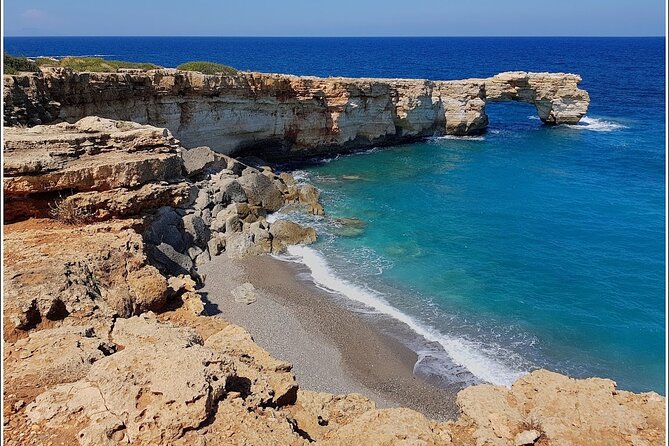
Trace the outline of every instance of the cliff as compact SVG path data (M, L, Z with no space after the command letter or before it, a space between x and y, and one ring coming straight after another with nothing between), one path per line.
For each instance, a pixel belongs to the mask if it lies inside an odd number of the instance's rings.
M489 78L446 81L391 79L324 78L241 72L235 75L210 75L166 69L149 71L129 70L119 73L78 73L59 68L49 68L38 74L4 76L5 125L50 123L59 120L73 122L90 115L166 127L188 147L205 145L225 154L252 153L266 158L299 157L412 141L424 137L444 135L467 135L485 131L488 121L484 106L490 101L520 101L534 104L540 118L547 124L576 123L585 115L589 104L588 92L577 88L581 78L574 74L509 72Z
M17 222L4 226L3 340L4 382L4 436L7 445L58 444L105 445L139 444L206 445L556 445L664 444L665 398L653 393L638 394L617 390L614 382L604 379L576 380L540 369L520 379L510 388L488 385L473 386L458 393L459 418L439 423L407 408L378 409L373 402L358 394L333 395L301 389L289 364L274 358L254 343L248 332L219 318L204 315L204 301L197 291L198 274L194 266L216 255L240 256L282 251L287 244L313 242L314 230L279 220L269 223L265 216L286 204L304 207L307 212L321 213L317 191L269 168L249 165L202 147L186 151L167 129L88 116L77 123L6 129L3 193Z

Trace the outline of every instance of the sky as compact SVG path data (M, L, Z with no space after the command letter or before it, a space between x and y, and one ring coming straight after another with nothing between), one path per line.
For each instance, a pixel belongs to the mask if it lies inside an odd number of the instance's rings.
M3 30L6 36L299 36L663 36L665 32L665 0L456 0L337 0L333 1L301 0L255 0L251 1L199 0L104 0L4 0Z

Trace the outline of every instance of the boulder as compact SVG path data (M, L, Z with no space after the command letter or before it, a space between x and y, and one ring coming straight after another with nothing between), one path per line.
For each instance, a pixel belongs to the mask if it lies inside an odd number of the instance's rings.
M320 193L317 188L309 184L304 184L299 189L299 202L307 204L314 204L318 203L320 197Z
M268 230L269 224L263 219L249 224L245 230L252 235L253 240L254 244L258 247L264 252L268 252L268 253L272 251L272 236Z
M190 257L177 251L170 245L166 243L161 243L158 245L147 245L147 252L150 258L161 270L170 275L179 275L183 274L190 275L193 271L193 263Z
M201 248L206 249L206 247L211 235L209 227L202 218L193 214L183 216L183 224L185 239L187 245L194 245Z
M240 176L238 181L244 189L250 205L263 206L268 212L274 212L280 209L284 203L282 194L271 179L264 175L253 172Z
M245 190L237 180L233 178L226 178L218 181L213 185L218 192L214 195L213 202L216 204L221 204L226 205L233 202L241 203L249 201L248 200Z
M247 282L242 284L232 290L231 293L235 302L241 303L249 305L257 301L257 292L253 284Z
M146 268L130 271L127 276L126 280L130 289L134 295L134 303L133 314L139 314L148 311L157 311L163 308L166 302L168 285L164 276L153 266L147 266Z
M163 243L169 245L178 252L183 252L187 249L188 244L184 237L184 221L180 215L173 209L168 207L164 207L159 209L150 225L144 235L145 240L155 245L159 245Z
M206 171L216 171L227 168L228 163L224 156L212 151L209 147L202 146L190 149L182 150L181 155L183 162L183 170L185 175L190 177L198 175Z
M216 256L220 254L224 250L225 246L225 238L218 236L213 236L208 243L208 249L211 256Z
M269 231L272 237L272 252L278 253L283 252L288 245L301 244L309 244L315 242L317 237L315 230L309 227L304 227L296 223L286 220L277 220L270 224L270 228Z
M239 232L242 230L242 223L240 220L238 215L234 214L228 217L225 221L225 231L227 235L232 233Z
M299 191L299 202L305 204L309 212L315 215L323 215L324 211L322 205L319 203L320 193L314 186L308 184L300 186Z
M205 305L200 294L193 292L186 292L181 296L182 304L183 308L187 311L196 316L205 315Z
M211 196L210 192L208 188L200 188L196 198L194 202L193 209L200 210L213 206L213 200Z

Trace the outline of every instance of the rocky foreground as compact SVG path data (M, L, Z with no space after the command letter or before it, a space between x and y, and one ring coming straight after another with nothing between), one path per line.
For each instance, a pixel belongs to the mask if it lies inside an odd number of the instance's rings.
M129 70L119 73L78 73L62 68L43 68L41 73L6 76L3 93L5 125L30 125L51 123L58 119L73 122L90 115L166 127L188 147L205 145L225 154L251 152L264 158L306 157L327 152L335 152L408 142L429 136L474 134L484 131L488 123L485 107L487 102L518 101L533 104L540 119L547 124L575 124L586 114L589 104L589 93L577 87L582 78L575 74L507 72L489 78L442 81L391 79L324 78L242 72L232 75L205 75L200 73L165 69L145 71Z
M458 393L459 418L440 423L406 408L379 409L365 396L316 393L299 387L288 363L275 359L255 344L246 330L205 314L197 266L220 254L235 257L281 251L289 244L314 242L315 231L280 219L269 224L265 216L289 204L302 212L323 213L315 188L298 184L286 173L277 174L257 160L236 160L203 147L186 150L166 129L87 116L76 123L5 129L3 190L5 197L3 313L4 342L4 432L6 445L119 445L123 444L218 445L609 445L613 444L654 445L664 444L665 398L653 393L637 394L617 390L614 382L604 379L577 380L541 369L517 381L511 388L488 385L473 386Z

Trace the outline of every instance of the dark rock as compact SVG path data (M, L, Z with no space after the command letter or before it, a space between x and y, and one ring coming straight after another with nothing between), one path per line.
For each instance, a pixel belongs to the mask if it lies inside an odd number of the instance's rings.
M238 158L238 161L248 166L250 166L259 169L263 167L269 167L268 163L262 159L256 156L246 156L244 157Z
M174 276L182 274L189 275L193 274L193 262L189 256L178 252L170 245L165 243L162 243L158 245L146 244L149 257L152 259L154 264L164 273Z
M184 229L186 242L190 245L195 245L201 248L205 248L210 237L210 230L208 226L201 217L194 215L186 215L183 219L183 227Z
M145 234L145 240L155 245L159 245L162 243L168 244L178 252L182 252L187 248L187 244L183 236L183 229L184 229L182 217L173 209L168 207L163 207L158 212L155 219Z

